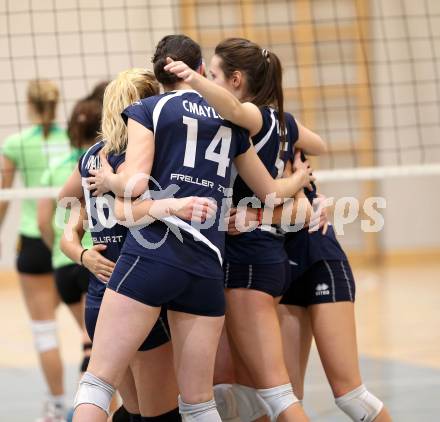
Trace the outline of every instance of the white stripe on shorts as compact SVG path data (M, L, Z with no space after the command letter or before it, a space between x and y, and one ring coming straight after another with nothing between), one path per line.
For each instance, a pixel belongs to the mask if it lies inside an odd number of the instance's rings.
M353 303L353 299L351 287L346 271L345 266L343 261L340 261L342 269L344 274L345 280L346 280L349 293L350 299Z
M250 288L252 284L252 280L253 272L252 264L250 264L249 267L249 272L248 283L246 288Z
M335 283L334 276L332 272L331 268L326 260L322 261L324 262L329 272L332 284L332 298L333 302L336 302L335 295Z
M122 284L126 279L137 264L140 258L138 255L135 261L127 272L122 279L118 285L116 289L116 292L118 292Z
M224 287L227 288L228 286L229 277L230 263L228 262L226 263L225 276Z

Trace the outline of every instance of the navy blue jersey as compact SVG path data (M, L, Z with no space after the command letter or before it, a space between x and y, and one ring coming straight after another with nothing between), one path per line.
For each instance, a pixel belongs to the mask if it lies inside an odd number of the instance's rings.
M259 133L251 139L261 160L273 178L277 178L282 176L286 162L293 157L293 146L298 138L298 127L292 115L285 112L286 136L285 141L281 140L279 127L278 114L275 110L269 107L262 107L261 111L263 119L263 125ZM284 236L278 232L274 226L262 226L252 231L235 236L227 236L226 247L226 260L233 263L242 264L273 264L285 261L287 257L284 247ZM233 185L233 202L236 207L243 198L254 197L254 193L238 175Z
M329 226L324 236L321 229L315 232L309 233L307 228L302 229L297 232L290 232L286 234L285 247L291 266L293 276L300 276L315 263L324 260L328 260L347 261L347 257L337 239L333 227ZM311 204L317 196L317 188L313 182L313 190L304 189L305 194ZM302 154L303 161L307 158Z
M109 192L103 196L97 197L92 196L92 192L85 188L85 179L90 176L89 170L100 169L100 160L99 153L104 146L104 142L98 142L88 149L84 155L79 159L79 169L83 183L83 189L88 219L89 230L91 233L93 244L104 244L108 247L101 252L103 256L115 263L119 257L127 232L127 228L117 223L112 213L114 198L114 194ZM98 299L102 297L106 286L91 273L88 296ZM125 160L125 153L117 155L111 154L108 157L108 161L115 173L118 168Z
M286 233L285 247L291 266L292 276L300 276L317 262L325 260L332 261L347 261L347 257L344 252L339 242L336 237L333 227L329 226L326 234L324 236L321 230L315 232L309 233L307 228L301 230L295 233Z
M192 196L210 197L218 203L217 217L201 225L190 224L174 216L165 218L138 229L130 229L122 252L147 257L207 278L218 278L223 276L221 267L223 258L225 231L218 228L223 225L225 189L229 187L232 161L236 156L246 152L250 145L248 132L221 118L215 111L195 90L179 90L144 99L128 107L122 114L125 120L133 119L154 133L155 151L149 186L151 198L170 197L172 193L177 198Z

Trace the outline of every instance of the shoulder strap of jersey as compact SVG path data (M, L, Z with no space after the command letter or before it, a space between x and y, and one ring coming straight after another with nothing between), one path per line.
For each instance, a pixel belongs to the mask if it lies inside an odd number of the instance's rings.
M177 91L171 94L163 96L156 104L155 108L154 109L152 119L153 117L153 124L154 132L156 132L159 116L162 110L165 105L169 100L178 96L182 96L183 94L190 93L196 93L200 96L196 91L192 90L180 90L182 91Z
M276 119L274 111L274 109L270 108L271 118L271 125L269 129L263 138L257 143L254 146L257 153L266 145L272 135L273 132L276 126Z

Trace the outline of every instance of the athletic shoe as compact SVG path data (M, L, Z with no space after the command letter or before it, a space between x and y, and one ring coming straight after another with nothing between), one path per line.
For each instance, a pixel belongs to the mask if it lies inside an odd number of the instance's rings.
M65 411L64 407L56 404L50 401L46 401L43 408L43 412L42 417L38 418L35 422L66 422L64 415Z

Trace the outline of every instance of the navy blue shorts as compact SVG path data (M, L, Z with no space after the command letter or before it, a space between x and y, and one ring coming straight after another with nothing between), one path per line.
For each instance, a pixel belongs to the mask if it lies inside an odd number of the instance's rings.
M289 288L283 296L281 302L282 304L306 307L312 305L348 301L355 302L355 281L349 263L345 261L322 260L315 263L299 277L292 280Z
M170 310L205 316L223 316L225 312L225 300L223 286L223 279L206 278L192 274L181 269L147 258L129 254L121 254L114 269L107 287L119 293L152 307L158 307L165 305Z
M275 297L282 296L289 286L290 282L290 272L289 267L285 262L273 264L238 264L226 262L224 266L224 288L243 288L261 291Z
M158 347L166 343L171 340L167 317L166 309L162 309L159 318L151 331L138 350L141 351L147 351ZM85 312L85 323L88 334L91 340L93 341L94 334L99 311L99 307L86 307Z

